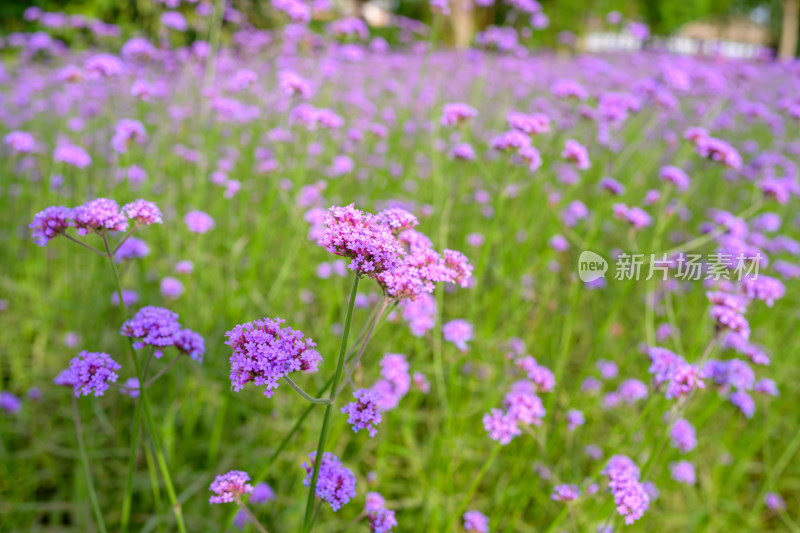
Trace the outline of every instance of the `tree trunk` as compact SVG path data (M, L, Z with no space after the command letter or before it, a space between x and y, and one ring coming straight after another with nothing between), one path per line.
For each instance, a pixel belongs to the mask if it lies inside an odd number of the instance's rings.
M800 17L800 0L783 0L783 7L782 29L778 54L780 58L793 58L796 54L798 39L798 20Z
M470 46L474 31L474 12L475 6L471 0L453 0L451 7L451 21L454 34L455 45L460 48L464 48Z

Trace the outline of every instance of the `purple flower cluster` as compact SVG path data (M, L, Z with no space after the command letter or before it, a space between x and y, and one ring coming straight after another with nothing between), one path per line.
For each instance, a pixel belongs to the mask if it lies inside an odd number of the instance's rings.
M381 422L382 416L379 408L377 394L371 390L365 389L359 389L354 392L355 401L349 403L341 408L341 412L348 415L348 422L356 433L362 429L368 430L370 437L374 437L377 433L377 425Z
M462 319L455 319L444 324L442 328L442 332L445 340L454 344L462 352L466 352L469 347L467 343L472 340L474 335L472 324Z
M643 516L649 505L650 498L642 483L639 482L640 470L631 459L623 455L616 455L610 458L604 471L609 480L609 487L613 496L619 514L625 518L625 524L630 525Z
M281 328L284 319L265 318L239 325L226 333L227 341L224 343L232 348L230 377L232 389L239 392L250 380L257 386L266 385L265 396L271 397L278 386L278 379L296 371L315 372L322 358L315 349L316 343L309 338L305 338L301 332L288 327Z
M319 469L319 475L315 491L317 497L329 503L333 511L337 511L355 496L356 479L352 472L343 465L337 456L329 452L324 452ZM302 465L307 474L303 481L303 485L307 487L311 481L316 456L316 452L311 452L309 456L310 460Z
M233 470L225 474L218 475L210 486L210 490L215 494L210 499L210 504L215 504L230 503L235 501L245 494L253 493L254 487L249 483L250 477L246 472Z
M45 246L55 237L64 233L70 227L74 227L79 235L84 235L95 232L114 231L124 231L128 229L128 217L134 220L141 225L147 225L162 222L160 211L154 203L140 200L124 205L121 210L115 201L104 198L98 198L76 208L69 208L62 206L51 206L36 214L29 226L32 230L32 237L38 245Z
M478 510L471 510L464 513L463 518L463 527L466 532L483 533L489 533L489 518Z
M371 533L390 533L394 527L398 525L394 511L386 509L384 499L379 493L373 492L369 492L366 496L365 512L369 523Z
M464 103L449 103L444 106L441 119L441 125L449 127L456 126L461 124L472 118L476 117L478 113L476 109Z
M672 444L675 447L682 453L686 453L693 450L697 445L696 432L694 426L688 421L681 418L674 423L670 431L670 436Z
M374 215L360 211L351 205L344 207L331 207L325 215L326 230L317 243L333 254L350 258L351 262L348 267L355 272L372 277L397 268L400 264L400 258L405 252L389 228Z
M167 309L151 306L146 306L141 309L130 319L123 324L120 331L121 335L135 339L133 345L135 349L140 349L146 346L154 347L154 356L159 359L163 354L163 348L174 347L182 353L189 355L197 362L202 362L205 349L203 338L199 334L187 329L183 329L178 320L178 315Z
M394 409L402 398L409 392L411 381L408 362L403 354L386 354L380 362L381 370L381 379L376 382L371 389L373 395L372 400L377 403L378 408L383 411Z
M64 385L71 385L74 389L76 397L92 393L97 397L102 396L108 388L110 383L116 382L118 378L116 371L122 367L106 353L82 351L79 355L71 360L67 373L60 376Z
M551 498L553 501L567 502L576 500L580 494L580 490L575 484L561 484L555 486Z

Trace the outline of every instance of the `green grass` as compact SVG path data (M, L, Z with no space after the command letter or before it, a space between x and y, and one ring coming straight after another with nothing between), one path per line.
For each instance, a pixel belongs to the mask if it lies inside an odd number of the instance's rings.
M566 133L550 133L536 139L546 165L536 174L508 165L506 155L476 163L457 163L432 148L432 139L449 137L450 131L406 135L395 125L386 141L388 160L403 163L402 177L392 177L385 166L367 166L377 141L369 136L351 155L367 180L351 175L327 180L327 203L377 210L382 201L401 198L434 208L418 227L437 246L463 250L476 266L474 288L437 292L441 322L463 317L475 325L475 339L466 355L439 339L440 329L416 339L399 319L380 326L368 347L354 381L367 387L378 378L378 362L384 353L402 353L432 381L430 395L413 389L385 418L375 439L354 435L339 412L350 391L335 403L326 449L335 452L358 477L358 497L336 514L322 507L314 532L367 531L364 520L355 526L367 489L380 491L397 514L400 531L448 531L465 507L489 514L493 531L591 531L614 515L611 497L603 491L574 503L571 514L550 499L553 483L535 475L534 463L546 464L557 481L581 484L603 466L582 453L588 443L600 445L606 457L621 452L652 468L648 475L661 494L631 531L797 531L800 499L798 404L798 298L794 282L787 282L787 296L770 308L756 302L748 313L754 340L770 349L774 362L757 374L774 378L782 392L778 399L757 398L757 415L748 422L712 389L696 394L684 413L698 428L699 447L686 457L697 465L698 485L689 488L670 480L668 465L680 455L669 445L654 459L671 403L656 393L634 406L603 411L600 396L580 392L580 385L601 358L619 363L621 378L647 379L648 360L638 349L657 323L675 321L681 344L666 345L696 360L714 334L703 289L698 282L671 296L670 307L647 309L645 296L656 284L609 281L605 290L587 290L576 278L577 257L584 246L608 257L612 247L657 253L675 245L667 237L680 230L689 241L710 206L741 212L753 204L752 185L724 181L721 169L653 136L684 124L672 115L666 123L650 108L633 117L617 135L625 148L618 154L597 147L585 122ZM109 301L115 285L106 262L62 238L41 249L29 239L26 227L34 213L52 204L76 205L99 195L125 202L141 197L156 202L165 214L165 223L136 232L152 248L149 256L122 266L122 286L139 292L139 304L166 306L180 314L181 323L205 336L207 351L203 365L183 360L147 392L154 423L189 531L225 531L234 507L208 505L208 487L214 476L234 468L265 477L277 494L276 502L253 508L270 532L299 531L305 508L302 463L317 444L324 408L317 405L273 461L273 454L308 405L283 383L271 400L252 387L231 393L224 333L238 323L275 315L313 338L325 360L319 373L296 379L306 391L318 392L333 375L350 278L317 278L316 264L335 259L306 238L308 227L293 199L300 186L316 182L339 147L328 132L296 132L297 140L275 148L282 169L270 175L253 174L253 152L263 134L286 121L277 111L249 124L219 124L204 116L193 73L186 71L175 86L178 101L194 110L184 122L171 122L162 103L124 105L114 116L144 119L151 140L116 161L104 162L113 122L107 112L86 121L94 163L87 171L52 168L48 152L36 159L45 177L35 182L14 157L3 157L0 205L0 295L9 306L0 316L0 369L3 389L21 395L35 385L44 391L41 401L26 401L20 414L0 416L0 528L4 531L97 531L72 421L70 391L50 385L53 378L80 349L108 352L123 365L122 380L135 375L120 334L121 314ZM119 529L135 403L111 389L102 399L81 398L78 403L99 503L110 532ZM538 441L526 433L501 449L486 436L480 417L501 402L515 376L504 343L512 336L524 339L530 354L557 374L558 387L544 399L549 410ZM657 168L666 163L691 168L692 189L676 198L694 214L688 223L669 216L649 207L655 225L632 236L610 213L615 200L596 191L597 179L609 174L628 186L622 201L637 206L647 189L658 187ZM132 531L177 531L149 428L142 425L133 478ZM464 133L481 155L487 130L501 131L506 108L527 108L502 84L484 87L479 79L473 87L483 97L470 101L482 114ZM358 112L339 100L352 87L367 89L381 82L345 65L346 75L321 87L313 104L333 107L353 122ZM593 165L574 186L557 185L557 161L564 139L570 136L589 144ZM572 230L572 251L559 255L546 244L551 235L565 232L557 213L572 199L584 200L594 215ZM437 123L442 104L473 89L447 85L454 68L428 74L438 92L414 114ZM242 190L231 200L209 182L208 175L227 147L236 147L240 156L229 176L242 182ZM174 302L162 299L157 284L182 258L194 261L195 273L182 277L186 292ZM24 126L49 145L65 129L63 117L44 113ZM143 165L150 177L139 192L113 181L117 165ZM181 217L195 207L213 215L217 228L202 236L189 234ZM768 147L773 137L763 125L724 135L734 143L753 138ZM471 194L480 187L493 193L494 220L484 219ZM771 489L784 495L789 509L780 515L763 509L763 494ZM172 154L176 142L198 149L207 162L194 166ZM795 206L764 206L784 216L786 235L798 238ZM572 407L584 411L587 425L568 434L563 413ZM57 194L46 185L48 175L63 171L66 187ZM371 310L358 308L352 320L356 334L364 326ZM483 232L487 243L475 250L464 241L471 232ZM316 161L306 156L309 142L323 142L324 154ZM77 349L65 348L61 338L71 330L82 337ZM383 92L382 106L396 105L398 117L410 112ZM362 279L359 294L377 293L375 282ZM549 191L563 191L558 207L548 204ZM516 197L500 194L510 182L520 185ZM291 193L280 188L283 177L293 182ZM259 83L271 89L275 78L266 75ZM496 76L512 74L495 62ZM153 363L154 372L169 361L169 356ZM97 237L84 240L100 248Z

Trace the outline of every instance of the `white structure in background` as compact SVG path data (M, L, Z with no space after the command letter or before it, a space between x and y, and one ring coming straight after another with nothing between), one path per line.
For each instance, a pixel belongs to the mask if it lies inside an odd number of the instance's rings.
M747 59L764 57L770 54L771 50L767 47L756 44L723 40L701 40L693 38L680 36L674 36L667 38L654 38L649 41L648 47L665 50L678 54L693 55L720 55L726 57ZM584 49L589 52L606 52L635 51L643 48L645 42L627 33L592 32L584 38Z

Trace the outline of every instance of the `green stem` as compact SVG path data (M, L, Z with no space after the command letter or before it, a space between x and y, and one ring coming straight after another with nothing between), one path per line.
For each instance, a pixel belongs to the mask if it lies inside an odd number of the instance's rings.
M313 404L322 405L326 405L331 403L333 401L330 399L325 399L317 398L313 397L307 393L300 387L290 378L287 376L282 377L286 383L302 397Z
M311 519L315 495L315 491L321 463L323 456L332 410L332 405L344 364L345 355L354 306L359 282L359 274L357 271L353 277L353 284L351 290L344 328L341 340L337 365L332 384L330 395L331 402L326 407L321 432L314 462L314 466L311 481L309 485L309 493L305 513L303 529L304 533L308 533L311 528Z
M132 358L140 385L140 393L139 400L144 410L145 420L152 439L161 473L164 480L169 498L172 505L178 528L181 533L186 533L180 502L178 501L160 444L157 429L154 424L147 399L142 370L134 349L132 339L128 338ZM127 313L122 294L121 284L118 273L108 241L107 235L103 232L102 236L107 256L113 275L124 319L127 319Z
M236 498L236 502L239 508L245 513L252 524L262 533L269 533L266 529L257 519L249 509L245 505L239 498Z
M72 397L73 419L75 427L80 454L83 465L92 508L97 522L98 527L101 533L106 533L107 531L102 515L90 468L89 461L84 442L82 432L82 427L76 399L74 395Z
M129 460L122 511L121 524L121 533L126 533L130 521L130 517L132 501L132 486L135 467L139 436L141 412L141 402L136 398L131 432L131 438Z
M489 457L485 460L481 469L476 476L473 481L461 503L452 517L449 526L444 530L448 532L454 531L459 518L461 516L478 486L482 480L496 456L497 456L503 445L498 443L492 451Z

